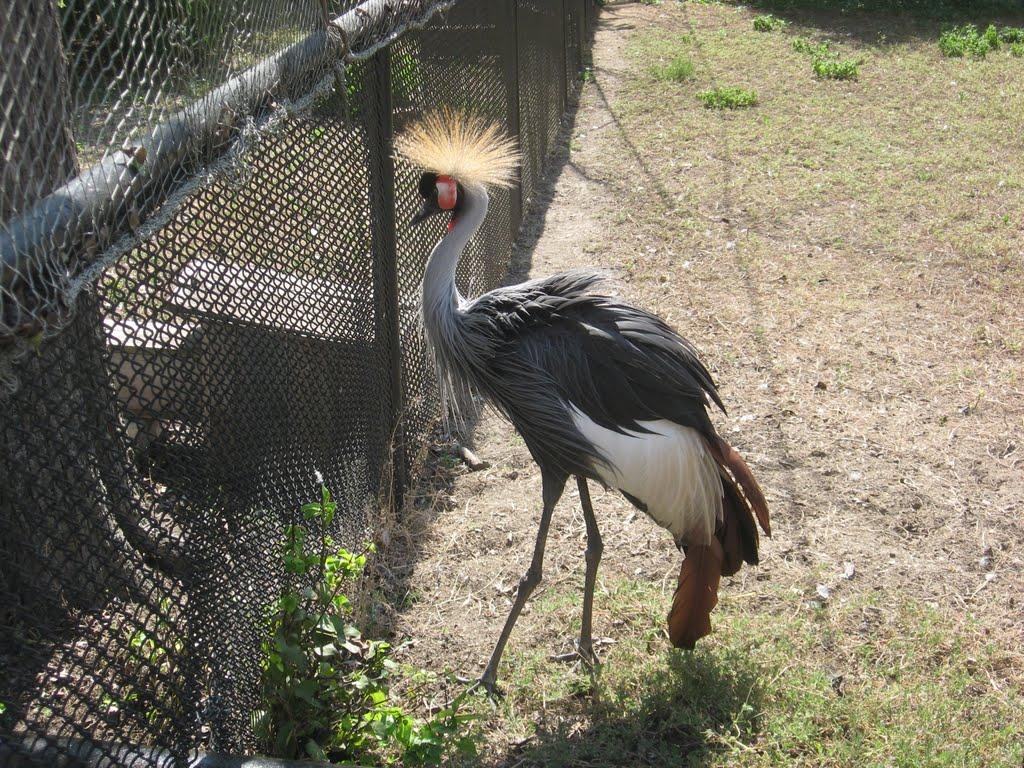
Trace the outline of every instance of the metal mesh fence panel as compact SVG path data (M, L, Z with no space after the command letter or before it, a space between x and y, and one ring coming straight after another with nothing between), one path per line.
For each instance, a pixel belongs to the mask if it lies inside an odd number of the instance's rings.
M493 194L490 214L459 267L462 292L475 295L503 281L525 202L535 191L585 50L591 0L452 2L425 0L150 0L14 0L0 11L0 257L0 765L171 765L198 751L247 754L257 748L250 715L259 707L260 651L269 606L285 580L277 552L284 527L324 483L341 503L332 534L352 545L367 535L371 512L412 469L440 414L436 385L419 330L419 286L426 257L442 230L408 226L417 206L416 171L391 160L390 137L425 110L445 104L485 114L519 136L523 152L521 186Z
M517 17L518 55L518 79L520 114L520 143L522 155L521 181L524 199L530 199L538 185L544 161L556 135L565 99L565 14L562 2L549 2L545 0L523 0L518 4Z
M455 7L439 22L409 38L391 54L395 75L414 61L419 69L415 88L401 89L401 98L395 99L393 120L396 132L424 110L443 104L472 109L511 130L507 105L509 66L502 49L502 37L508 33L512 4L496 9L485 4L466 3ZM401 167L396 188L396 210L398 229L399 292L401 297L402 358L409 443L408 457L411 462L427 433L425 428L437 418L436 383L418 328L420 283L427 255L443 233L443 222L433 222L413 229L408 223L422 203L416 190L417 172L414 168ZM459 270L460 291L465 295L475 295L499 284L507 271L511 253L512 227L509 190L493 190L487 219L464 253Z

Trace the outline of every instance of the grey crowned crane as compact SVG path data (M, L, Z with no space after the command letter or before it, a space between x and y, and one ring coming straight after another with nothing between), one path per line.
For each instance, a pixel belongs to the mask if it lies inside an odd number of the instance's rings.
M596 291L601 275L579 270L499 288L467 301L456 288L456 269L462 251L484 221L488 208L487 186L510 186L518 161L513 141L479 117L443 110L426 116L396 140L398 154L424 171L418 185L424 202L414 224L436 215L448 215L448 231L429 255L422 286L422 321L447 404L456 408L470 395L481 395L508 419L523 438L542 475L543 510L531 564L519 583L512 609L479 682L494 693L498 664L517 618L541 578L545 545L553 510L569 477L575 475L588 534L581 633L576 650L583 662L596 664L591 634L593 596L602 543L588 490L588 479L617 490L669 532L685 555L668 618L668 634L674 646L689 648L711 631L710 614L716 604L720 576L734 574L743 562L758 563L757 523L770 536L768 509L762 491L742 458L716 431L708 415L709 403L725 410L711 376L692 345L658 317Z

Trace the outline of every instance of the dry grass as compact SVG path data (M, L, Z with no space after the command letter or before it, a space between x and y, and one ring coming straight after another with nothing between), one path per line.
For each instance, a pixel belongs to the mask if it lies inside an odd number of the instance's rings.
M1008 55L979 61L943 58L931 32L880 39L897 20L817 13L813 26L793 14L785 31L767 35L753 31L754 11L725 4L620 5L605 9L567 157L527 268L536 275L588 264L617 271L623 295L661 313L702 348L732 412L719 428L747 457L770 497L776 531L759 569L746 569L724 586L715 633L695 655L670 651L661 626L678 560L667 535L611 492L594 495L606 542L594 627L605 643L606 665L598 683L547 658L567 648L578 626L585 529L575 493L567 493L556 514L541 588L517 627L503 668L508 704L485 714L481 763L488 765L1021 765L1024 625L1020 591L1024 569L1024 333L1019 314L1024 297L1024 171L1019 158L1024 119L1024 63ZM414 640L407 659L435 670L478 673L502 624L517 579L527 565L538 516L540 479L522 443L505 423L486 418L474 446L492 468L469 474L452 461L437 462L414 523L396 627ZM839 54L864 60L859 81L820 81L791 43L795 35L830 41ZM759 105L737 112L703 110L694 94L725 83L757 91ZM676 56L694 61L693 80L663 83L650 74L650 61Z

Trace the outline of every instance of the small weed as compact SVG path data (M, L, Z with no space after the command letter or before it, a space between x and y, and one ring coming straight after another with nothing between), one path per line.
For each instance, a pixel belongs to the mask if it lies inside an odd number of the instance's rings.
M365 639L352 622L352 608L345 591L361 575L372 544L357 555L337 547L328 533L338 505L325 487L321 489L321 501L302 506L303 524L288 525L279 553L290 582L272 607L262 647L262 706L250 715L262 750L269 755L288 758L337 759L365 759L382 752L388 763L394 762L390 755L399 751L403 765L439 764L449 751L472 752L476 744L465 734L467 723L476 718L462 709L466 691L426 722L417 721L391 700L388 683L396 665L388 642Z
M980 59L985 58L989 51L997 49L1000 44L1000 37L994 25L989 25L983 33L979 32L976 26L972 24L967 24L947 30L941 34L938 43L940 50L944 56L958 58L969 56Z
M1000 36L995 26L990 24L983 34L983 38L991 50L997 50L1001 44Z
M766 32L770 32L780 30L787 26L787 21L769 14L765 14L756 17L753 21L753 27L755 31Z
M1024 57L1024 42L1016 42L1010 44L1010 51L1013 56L1019 58Z
M792 46L795 51L812 57L812 70L816 76L823 79L844 80L853 80L859 78L859 68L863 61L859 59L853 59L839 60L837 53L832 50L829 42L825 41L814 43L803 37L798 37L792 41Z
M831 55L830 44L826 41L816 44L812 43L808 38L802 37L798 37L792 41L792 47L796 52L818 57L823 57Z
M695 69L691 60L682 56L678 56L665 65L653 68L650 73L657 79L663 81L682 82L693 78Z
M999 32L999 36L1002 42L1011 44L1016 43L1024 43L1024 28L1016 27L1003 27Z
M698 93L697 97L706 108L713 109L736 109L754 106L757 102L757 95L754 91L736 87L720 87L705 90Z
M815 57L811 65L816 76L823 79L846 80L853 80L858 79L861 60L849 59L840 61L830 58Z

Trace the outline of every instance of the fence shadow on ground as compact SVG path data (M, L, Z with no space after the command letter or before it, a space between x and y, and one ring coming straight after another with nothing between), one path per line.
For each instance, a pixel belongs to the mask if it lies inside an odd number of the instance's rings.
M759 730L758 716L764 700L756 666L747 654L737 651L716 653L669 651L668 672L634 681L635 685L597 683L595 692L580 705L579 715L556 720L554 727L541 726L530 742L512 749L497 764L501 766L608 766L641 765L656 766L707 765L726 739L754 740ZM558 712L559 702L548 702L548 709ZM588 724L580 731L579 717L586 718Z
M982 28L991 23L1001 26L1019 26L1024 24L1024 8L1015 0L983 0L976 2L961 0L897 0L893 2L886 0L751 0L742 4L757 13L770 13L801 27L817 28L821 34L849 38L864 44L891 44L903 42L936 40L943 30L955 25L973 23Z

